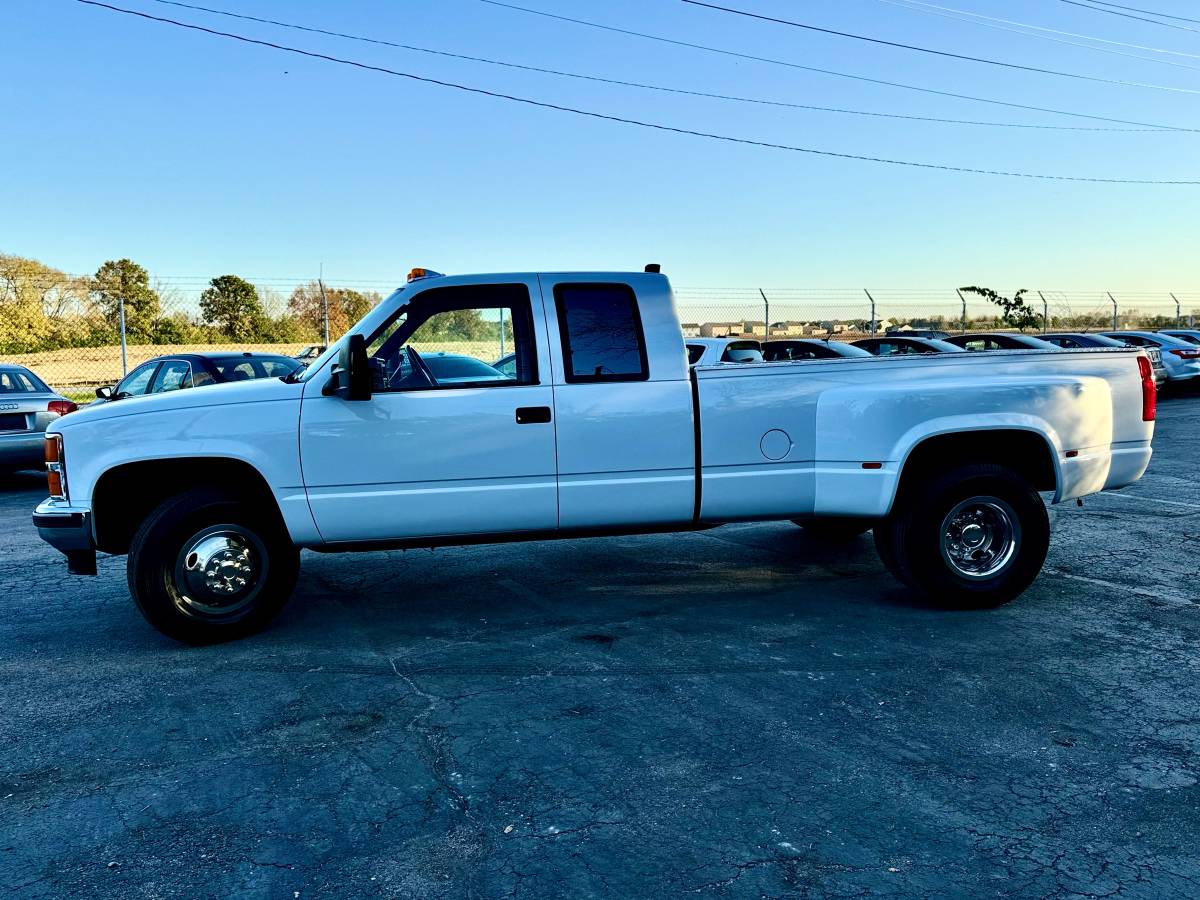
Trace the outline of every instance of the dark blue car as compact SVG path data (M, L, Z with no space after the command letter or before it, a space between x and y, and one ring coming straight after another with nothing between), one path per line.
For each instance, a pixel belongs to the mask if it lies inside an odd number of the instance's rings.
M222 352L187 353L160 356L143 363L130 372L115 386L97 388L97 402L109 402L130 397L231 382L274 377L284 377L302 368L304 364L298 360L284 355L226 351Z

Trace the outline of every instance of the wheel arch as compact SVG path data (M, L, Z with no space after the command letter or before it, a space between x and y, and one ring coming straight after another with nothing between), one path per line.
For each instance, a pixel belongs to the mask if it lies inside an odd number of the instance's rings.
M167 499L195 487L207 486L225 489L238 498L255 504L279 517L280 524L285 525L279 505L266 479L258 469L246 461L230 457L181 457L138 461L121 464L104 471L93 487L91 505L94 534L98 550L112 554L127 554L133 536L148 514Z
M912 445L901 461L900 474L892 505L902 496L915 489L930 476L954 466L973 463L991 463L1009 468L1028 480L1037 491L1058 493L1061 480L1058 456L1052 439L1041 431L1028 427L1007 425L964 430L954 430L926 435Z

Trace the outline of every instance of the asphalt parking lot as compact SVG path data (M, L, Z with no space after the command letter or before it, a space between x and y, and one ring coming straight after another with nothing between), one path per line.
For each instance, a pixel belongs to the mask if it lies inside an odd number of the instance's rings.
M788 524L734 525L706 533L343 556L305 555L298 595L269 632L234 644L194 650L171 643L145 625L126 594L123 558L101 558L99 578L67 578L61 558L35 538L28 514L45 492L36 475L5 481L0 493L0 891L23 897L314 897L1013 896L1162 897L1200 894L1200 482L1200 397L1161 400L1155 460L1146 479L1124 492L1057 509L1049 568L1026 596L994 612L944 612L922 606L888 579L868 538L831 551Z

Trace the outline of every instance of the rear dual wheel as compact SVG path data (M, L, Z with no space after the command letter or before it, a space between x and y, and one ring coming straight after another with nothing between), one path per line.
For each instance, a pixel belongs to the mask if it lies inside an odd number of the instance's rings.
M965 465L910 489L897 499L893 513L874 527L875 544L886 567L903 583L925 594L940 605L956 608L984 608L1002 605L1022 593L1040 573L1049 547L1049 520L1042 498L1027 480L1008 468L989 464Z

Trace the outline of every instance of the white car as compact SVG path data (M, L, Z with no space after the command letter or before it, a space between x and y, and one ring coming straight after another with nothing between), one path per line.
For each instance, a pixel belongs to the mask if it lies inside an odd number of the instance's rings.
M1200 348L1182 337L1173 336L1167 333L1160 333L1145 331L1121 331L1104 333L1109 337L1132 346L1143 348L1148 352L1158 350L1161 355L1161 362L1168 382L1189 382L1200 377Z
M298 578L300 547L325 552L702 529L745 520L792 520L817 533L851 535L871 529L884 563L901 581L943 603L983 607L1011 600L1038 576L1051 532L1041 491L1059 502L1132 483L1150 460L1156 393L1147 356L1139 349L965 353L689 366L670 284L658 273L415 275L302 372L292 376L138 397L83 410L51 423L46 443L51 496L34 512L34 524L77 574L94 574L97 551L126 555L130 593L147 620L169 636L196 643L225 639L262 627L285 604ZM512 327L513 378L484 365L476 377L444 383L412 347L488 334L497 316Z
M737 336L717 338L689 338L685 343L689 364L707 366L722 363L744 363L764 361L760 342L754 339Z

